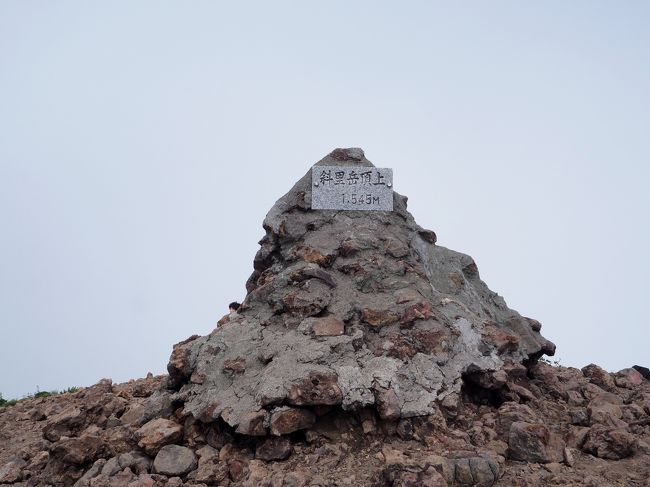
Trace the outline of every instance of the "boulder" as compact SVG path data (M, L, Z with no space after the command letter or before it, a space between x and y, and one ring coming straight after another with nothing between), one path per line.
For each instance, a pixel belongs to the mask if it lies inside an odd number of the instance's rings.
M631 456L634 451L636 440L633 435L623 429L609 428L603 425L598 424L591 427L587 433L584 442L582 446L582 450L595 456L600 458L612 460L619 460Z
M283 435L311 427L314 423L316 418L313 412L306 409L283 407L273 411L270 418L270 430L273 435Z
M508 455L509 459L538 463L562 462L563 458L564 442L556 435L550 432L546 425L521 422L512 423L508 437Z
M48 440L54 442L58 441L63 436L71 437L84 426L87 416L86 411L76 406L72 406L65 409L61 412L49 418L43 430L43 436Z
M181 425L173 421L162 418L158 418L150 421L137 430L135 434L138 440L138 445L142 448L150 455L154 455L164 446L176 442L182 438L183 431Z
M257 444L255 452L255 458L266 461L277 460L283 460L289 457L293 449L290 439L286 437L269 437Z
M77 438L64 438L54 444L51 450L51 454L65 464L81 466L90 463L105 453L107 448L105 444L99 436L91 435L84 435Z
M195 469L197 465L197 458L193 451L189 448L177 445L167 445L162 447L155 457L153 464L153 470L157 473L171 477L184 475Z
M26 465L25 461L19 458L16 459L5 464L0 468L0 484L9 484L18 482L22 480L23 476L23 469Z
M622 388L633 389L641 385L645 380L643 375L639 371L634 368L627 368L619 371L614 375L614 380L617 386Z
M613 378L610 374L600 367L594 364L589 364L581 369L585 377L589 378L590 381L594 384L609 392L614 392L616 389L616 385Z

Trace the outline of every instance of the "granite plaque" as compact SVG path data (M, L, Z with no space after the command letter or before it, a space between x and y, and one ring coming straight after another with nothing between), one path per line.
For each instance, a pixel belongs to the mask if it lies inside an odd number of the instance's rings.
M361 166L352 167L330 166L312 166L312 209L379 211L393 211L393 187L392 169Z

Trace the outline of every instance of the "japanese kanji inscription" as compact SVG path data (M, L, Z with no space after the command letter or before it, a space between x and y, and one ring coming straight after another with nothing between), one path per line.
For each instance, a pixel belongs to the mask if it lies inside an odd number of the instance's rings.
M320 166L313 166L312 171L312 209L355 210L370 211L374 210L383 211L393 211L393 184L392 169L388 168L362 167Z

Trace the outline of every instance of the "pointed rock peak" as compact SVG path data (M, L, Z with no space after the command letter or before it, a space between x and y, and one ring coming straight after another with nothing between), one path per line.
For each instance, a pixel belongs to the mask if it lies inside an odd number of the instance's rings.
M248 293L238 313L206 337L194 337L175 346L168 368L172 387L180 390L186 412L205 422L223 420L240 433L252 435L285 434L312 426L322 408L339 408L350 411L372 408L385 420L435 414L439 408L457 402L461 389L494 398L507 393L506 386L512 375L535 363L543 354L553 355L554 345L540 335L540 322L520 316L482 281L473 258L437 245L435 232L418 227L406 206L406 198L393 192L393 211L312 210L312 178L310 169L271 209L262 224L266 231L253 263L254 270L246 285ZM315 164L322 166L372 166L361 149L337 149Z

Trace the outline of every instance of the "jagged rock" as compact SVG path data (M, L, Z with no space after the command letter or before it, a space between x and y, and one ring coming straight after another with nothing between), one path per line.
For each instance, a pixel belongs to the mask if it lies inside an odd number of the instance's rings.
M256 446L255 455L256 458L264 461L279 460L283 460L289 457L293 448L290 439L286 437L270 437L267 438Z
M600 367L594 364L589 364L581 369L584 375L594 384L609 392L612 392L616 390L616 386L614 380L610 374Z
M307 378L292 384L287 396L287 402L292 405L302 406L309 405L330 405L341 404L342 400L342 394L337 382L337 376L333 374L326 374L317 372L309 373Z
M558 436L549 431L545 425L522 422L515 422L511 424L508 440L508 452L509 458L516 460L540 463L561 462L563 459L563 452L565 445Z
M195 469L197 465L197 458L193 451L189 448L177 445L167 445L162 447L155 457L153 464L153 470L157 473L169 476L182 476Z
M538 415L532 410L530 406L513 402L505 402L498 408L497 431L499 434L507 436L513 423L517 422L538 423Z
M494 458L487 456L470 456L468 457L453 458L448 460L452 472L455 485L462 486L485 487L489 487L496 484L502 472L499 462Z
M641 374L645 379L650 381L650 369L646 367L637 365L634 365L632 368Z
M106 462L101 469L101 473L110 477L123 470L128 467L133 473L137 474L148 473L151 468L151 460L144 455L138 452L129 452L113 457Z
M56 442L63 436L70 437L80 430L85 423L86 419L86 412L77 407L71 407L53 416L48 420L47 424L43 430L43 436L50 441Z
M345 411L375 407L384 420L436 414L435 402L460 392L466 372L471 369L500 391L509 380L514 390L518 386L499 370L506 364L534 363L542 354L554 354L554 345L539 335L540 324L509 309L501 297L490 291L480 278L474 259L437 245L435 233L418 226L406 209L406 198L395 193L393 212L311 210L311 173L306 174L268 213L263 224L266 232L254 261L254 271L247 283L248 293L235 319L206 337L194 336L174 346L168 367L171 386L187 399L183 411L206 423L222 419L235 429L254 412L291 404L309 407L340 405ZM359 150L344 149L331 154L315 165L355 165L361 169L372 165Z
M164 446L177 441L181 439L183 433L182 426L170 420L162 418L158 418L150 421L137 430L135 434L138 440L138 445L142 448L150 455L154 455Z
M9 484L19 482L23 477L23 469L26 465L26 462L22 458L17 458L7 463L0 468L0 483L4 483Z
M614 381L617 386L622 388L633 389L637 387L643 383L644 379L643 375L637 370L633 368L627 368L621 370L614 375Z
M199 456L197 469L191 472L188 477L197 482L201 482L210 485L222 485L229 474L229 469L226 461L222 461L217 450L209 446L204 446L195 452Z
M311 427L315 421L315 414L306 409L283 407L272 412L270 419L270 430L273 435L283 435Z
M590 402L587 410L590 425L601 424L609 427L620 428L624 428L628 426L622 419L622 410L619 405L600 400L597 398Z
M254 411L243 415L238 426L235 432L252 436L264 436L267 434L269 418L270 416L268 411L263 410L259 411Z
M99 459L95 461L91 468L86 471L81 478L80 478L75 482L74 487L89 487L91 479L93 479L100 475L104 466L106 463L106 459Z
M610 428L599 424L591 427L586 435L582 450L604 459L617 460L625 458L633 454L636 440L633 435L622 429Z
M85 435L78 438L65 438L60 440L52 447L51 454L65 464L79 465L83 465L95 460L106 451L106 446L99 436L91 435Z

